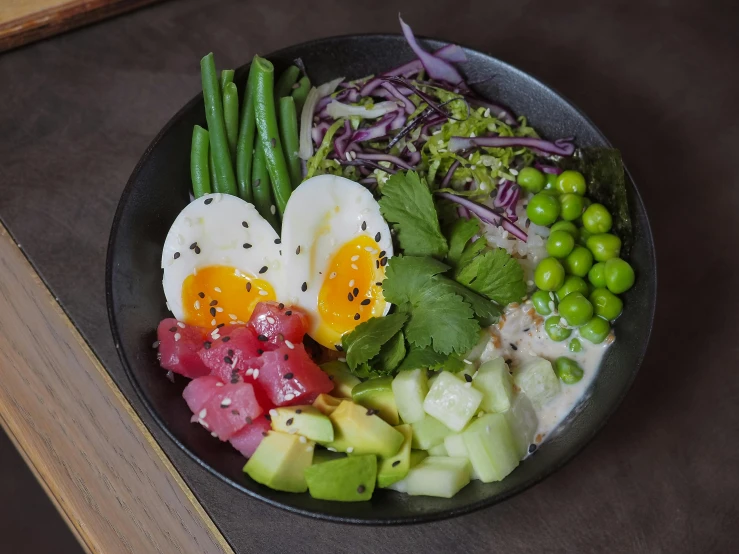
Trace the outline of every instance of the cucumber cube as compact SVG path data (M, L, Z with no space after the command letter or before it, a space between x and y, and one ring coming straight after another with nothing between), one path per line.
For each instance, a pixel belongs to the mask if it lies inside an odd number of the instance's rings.
M491 336L489 332L485 329L480 331L478 343L464 356L464 359L471 362L475 362L479 361L481 356L491 341Z
M518 449L506 417L502 414L487 414L473 422L463 434L464 444L467 449L472 466L482 482L488 483L501 480L516 468L520 459Z
M479 408L483 398L483 394L448 372L442 372L436 379L425 398L423 405L425 412L443 422L449 429L458 432L464 428Z
M538 417L531 401L524 393L519 393L515 397L509 410L504 414L509 424L515 442L517 447L519 458L523 459L527 455L529 446L533 443L538 427Z
M416 449L427 450L437 445L442 443L447 435L451 434L449 428L433 417L426 415L422 420L412 424L413 433L412 448Z
M429 456L448 456L448 454L444 444L444 442L432 447L428 450Z
M494 413L503 412L509 409L511 404L511 398L513 394L512 379L507 365L502 357L499 357L482 364L474 377L473 383L473 387L483 393L483 400L480 408L486 412Z
M392 387L398 412L404 423L414 423L423 419L425 415L423 404L425 398L429 390L426 369L417 369L410 371L402 371L395 378L392 383Z
M469 459L469 455L466 447L464 443L463 434L450 434L444 440L444 445L447 451L449 457L463 457ZM479 480L479 477L473 467L471 473L471 479L475 480Z
M412 495L420 495L446 498L450 498L470 482L470 464L466 458L444 457L432 457L426 458L410 470L405 478L390 487L395 490Z
M560 382L554 371L550 362L545 359L537 357L532 357L531 359L520 366L514 373L514 383L526 394L533 404L538 410L559 394L560 390Z

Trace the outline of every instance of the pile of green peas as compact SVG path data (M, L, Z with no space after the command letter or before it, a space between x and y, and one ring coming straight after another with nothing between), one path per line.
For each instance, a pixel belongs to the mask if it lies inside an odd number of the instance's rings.
M545 321L545 330L551 339L559 342L570 338L573 328L578 328L580 337L596 344L603 342L610 332L610 325L623 311L623 301L617 296L634 286L635 274L629 263L620 258L621 240L610 232L613 223L612 216L603 205L591 202L586 196L587 188L584 176L579 171L567 170L558 175L545 174L533 167L526 167L519 172L518 184L527 191L534 194L527 205L527 215L533 224L550 227L550 233L546 245L548 257L541 260L535 270L534 280L538 290L530 297L536 310L541 316L550 316ZM570 351L579 352L582 346L578 339L573 339L568 346Z

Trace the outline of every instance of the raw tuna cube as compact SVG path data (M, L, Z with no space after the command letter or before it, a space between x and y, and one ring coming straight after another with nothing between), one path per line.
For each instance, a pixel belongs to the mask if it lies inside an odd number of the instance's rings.
M264 416L260 416L251 423L247 423L242 429L230 438L230 443L243 455L247 458L251 457L254 452L264 437L271 429L271 424Z
M259 335L266 338L266 343L273 347L278 346L285 340L295 344L302 342L307 328L307 316L295 308L274 302L261 302L256 305L248 324Z
M183 391L183 397L193 413L197 413L204 407L206 403L215 393L218 388L223 386L222 380L214 376L204 376L192 380Z
M188 326L171 317L161 321L157 329L158 345L161 367L189 378L195 378L209 374L210 370L204 365L198 354L206 339L206 330L198 327Z
M210 370L210 374L219 377L222 381L227 382L242 380L246 370L250 368L258 368L262 365L259 356L263 350L255 332L246 326L229 326L221 329L219 334L220 338L214 339L210 336L199 352L199 356L205 366Z
M310 404L322 393L328 393L333 390L333 383L326 374L311 360L301 343L291 345L283 344L276 350L265 353L262 357L262 366L258 374L257 383L264 391L273 404L280 406L295 404Z

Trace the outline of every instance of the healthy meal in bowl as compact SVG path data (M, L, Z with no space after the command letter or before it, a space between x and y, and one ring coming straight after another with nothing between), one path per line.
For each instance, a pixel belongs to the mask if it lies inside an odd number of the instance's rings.
M551 432L584 397L607 349L616 339L611 324L625 308L621 296L636 279L627 259L632 238L623 166L616 149L578 149L573 139L544 140L522 116L477 95L463 78L465 51L451 44L431 53L423 50L402 20L403 33L418 59L384 73L347 81L343 76L315 87L300 60L277 76L270 61L255 56L245 88L240 92L229 69L217 75L212 53L201 61L207 128L194 126L191 153L192 201L176 216L162 248L163 287L171 317L159 323L155 345L162 368L190 379L182 395L202 431L231 444L248 459L243 470L253 480L275 489L336 501L368 501L377 487L406 494L451 497L473 480L499 482L539 448Z

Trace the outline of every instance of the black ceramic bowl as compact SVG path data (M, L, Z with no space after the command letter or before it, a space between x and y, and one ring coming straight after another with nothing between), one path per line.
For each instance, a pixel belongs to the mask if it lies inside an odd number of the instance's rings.
M197 96L172 118L147 149L125 188L113 223L107 259L107 301L113 336L125 369L152 416L184 451L210 472L234 486L233 495L240 491L292 512L340 522L371 524L390 524L420 522L460 515L501 501L537 483L570 460L594 436L621 401L633 381L647 346L655 307L656 271L653 242L645 209L633 182L629 178L629 197L635 232L635 245L629 258L638 275L635 287L625 295L626 311L616 324L617 341L609 350L587 397L553 433L538 452L524 462L501 483L484 484L474 481L451 499L409 496L379 489L371 501L360 503L335 503L312 499L309 495L278 492L256 483L242 473L244 458L227 443L221 443L189 421L191 414L181 395L187 380L178 377L174 384L165 378L152 347L158 322L168 315L161 283L160 257L163 241L176 215L188 204L190 143L193 124L205 125L202 95ZM569 102L533 77L485 54L466 49L469 61L461 67L469 82L484 82L475 88L485 97L511 107L516 114L525 114L545 138L575 136L578 146L604 146L610 143L590 121ZM279 70L296 58L301 57L314 83L341 76L352 78L378 73L410 60L414 56L400 35L367 35L324 39L291 47L269 56ZM246 66L237 71L236 81L241 90L246 77ZM427 46L438 48L442 42L427 40Z

